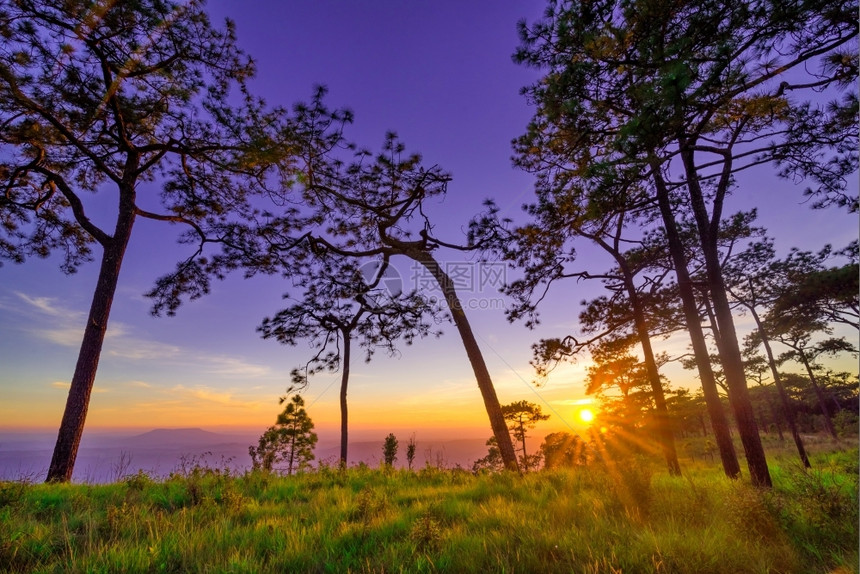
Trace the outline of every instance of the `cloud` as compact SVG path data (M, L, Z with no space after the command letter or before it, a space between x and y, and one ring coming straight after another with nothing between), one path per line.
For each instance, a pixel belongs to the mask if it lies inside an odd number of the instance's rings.
M190 398L226 405L234 404L233 395L229 392L219 392L207 387L203 387L187 388L181 385L177 385L170 390L171 393L178 394Z
M138 363L148 361L167 367L203 373L220 378L260 379L271 375L272 369L267 365L250 362L241 357L217 355L172 344L135 336L137 329L129 324L114 320L110 322L107 330L102 357ZM62 347L77 348L81 345L84 329L85 313L63 307L61 298L37 297L18 292L13 292L17 299L0 302L2 306L28 317L27 330L35 337Z
M82 327L59 327L51 329L33 329L31 332L41 339L66 347L77 347L81 344L83 333Z
M127 386L139 388L153 388L153 385L150 384L143 381L128 381Z
M198 358L203 362L208 362L212 364L207 372L214 374L247 377L260 377L265 376L271 373L271 368L267 366L250 363L238 358L227 357L201 356Z
M233 408L256 409L263 405L263 401L244 399L236 396L234 391L218 389L206 386L187 387L183 385L176 385L168 389L161 389L155 392L166 398L137 403L136 406L150 408L180 408L188 410L197 410L206 409L208 405L214 404Z
M558 405L568 405L572 406L587 405L592 404L596 401L592 398L584 398L582 399L551 400L549 401L551 404Z
M402 397L398 397L398 405L405 407L442 406L449 406L453 403L470 403L476 400L480 400L481 395L474 378L464 378L458 379L449 379L437 384L426 390L412 393Z
M56 303L57 299L49 297L32 297L26 294L19 292L15 292L16 297L17 296L35 310L47 315L63 319L80 321L84 319L85 314L80 311L70 310L57 305Z
M58 302L58 298L44 297L34 297L17 291L13 293L19 299L17 304L2 303L2 307L29 318L28 325L49 323L49 328L28 327L29 331L39 338L66 347L75 347L80 345L85 317L83 312L62 307ZM20 302L24 303L23 307Z
M147 360L175 358L182 355L182 350L179 346L131 337L125 337L121 333L114 333L110 330L105 346L105 351L108 356L132 360Z

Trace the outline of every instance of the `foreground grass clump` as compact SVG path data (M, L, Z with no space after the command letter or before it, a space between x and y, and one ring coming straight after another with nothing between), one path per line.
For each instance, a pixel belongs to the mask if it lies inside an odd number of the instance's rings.
M857 450L820 457L814 471L805 473L790 463L774 466L775 489L762 492L743 482L730 482L714 469L695 469L681 478L672 478L643 461L517 476L508 474L475 476L467 472L428 468L414 472L353 468L343 472L329 468L289 478L255 473L235 477L222 470L200 468L156 482L141 472L113 485L32 485L0 482L0 571L5 572L737 572L857 572L858 562Z

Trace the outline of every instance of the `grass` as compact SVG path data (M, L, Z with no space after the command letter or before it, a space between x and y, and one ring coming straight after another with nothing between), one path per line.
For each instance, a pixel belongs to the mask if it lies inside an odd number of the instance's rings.
M653 461L633 457L608 468L598 463L585 468L539 472L522 477L509 474L475 476L465 471L427 468L414 472L357 467L342 471L326 467L295 477L280 477L256 473L234 476L226 470L198 467L159 482L139 473L112 485L55 485L0 482L0 572L645 572L757 573L774 572L856 572L858 568L858 451L854 449L815 455L815 470L805 473L788 456L773 459L774 490L758 490L744 481L728 481L718 470L688 464L684 477L670 477Z

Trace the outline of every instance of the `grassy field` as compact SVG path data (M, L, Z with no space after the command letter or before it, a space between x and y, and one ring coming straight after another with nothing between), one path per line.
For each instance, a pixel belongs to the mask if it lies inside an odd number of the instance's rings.
M141 473L111 485L55 485L0 482L0 572L608 572L759 573L772 572L858 572L858 451L852 449L814 455L814 471L804 473L788 456L773 459L774 490L757 490L744 481L728 481L718 469L688 463L684 477L672 478L651 460L629 458L612 465L596 463L585 468L534 473L523 477L509 474L475 476L465 471L427 468L414 472L357 467L342 471L326 467L293 478L250 473L240 477L216 468L197 468L156 483Z

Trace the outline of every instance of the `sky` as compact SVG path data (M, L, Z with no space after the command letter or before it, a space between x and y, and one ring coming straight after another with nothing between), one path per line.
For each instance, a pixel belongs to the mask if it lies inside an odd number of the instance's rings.
M543 0L483 2L405 0L352 2L328 0L256 1L209 0L208 9L216 22L228 17L236 21L239 44L257 60L258 73L251 87L271 104L286 105L309 99L315 84L327 85L330 106L351 108L356 118L346 137L376 150L389 129L397 132L410 150L454 175L445 200L430 206L438 235L454 243L463 239L465 225L486 198L494 198L507 216L522 220L520 206L531 198L532 178L512 167L510 141L524 131L532 111L519 89L539 78L537 72L512 63L518 20L534 21L544 10ZM186 427L263 429L273 424L292 369L312 355L308 346L287 347L261 339L255 330L263 318L277 312L288 285L284 279L231 277L214 285L212 294L182 307L176 317L152 317L144 293L189 250L175 243L177 229L155 222L138 219L122 272L88 416L87 431ZM58 428L96 276L96 263L84 265L76 275L64 276L56 258L0 267L0 432ZM351 428L355 437L415 432L432 437L491 436L479 392L460 341L451 325L445 325L442 338L416 341L392 359L379 352L371 363L354 363L349 391ZM584 362L560 367L540 388L532 384L530 344L541 337L562 335L575 328L579 300L600 294L598 286L572 283L554 291L546 302L543 323L535 332L506 322L493 279L479 289L480 267L454 252L441 257L474 279L476 286L462 294L502 403L525 399L539 404L553 417L534 432L582 428L576 414L584 402ZM828 242L841 247L857 236L857 218L835 210L813 211L802 202L801 187L777 179L766 170L743 174L741 189L729 202L730 211L758 205L761 223L772 232L782 253L793 246L816 250ZM309 414L322 432L332 432L338 423L338 374L315 376L304 393ZM585 245L578 251L583 261L602 269L609 264ZM679 370L668 373L674 385L693 385L693 374ZM415 274L408 262L394 262L405 282ZM96 196L90 212L107 214L109 205ZM685 341L660 342L660 348L681 350Z

